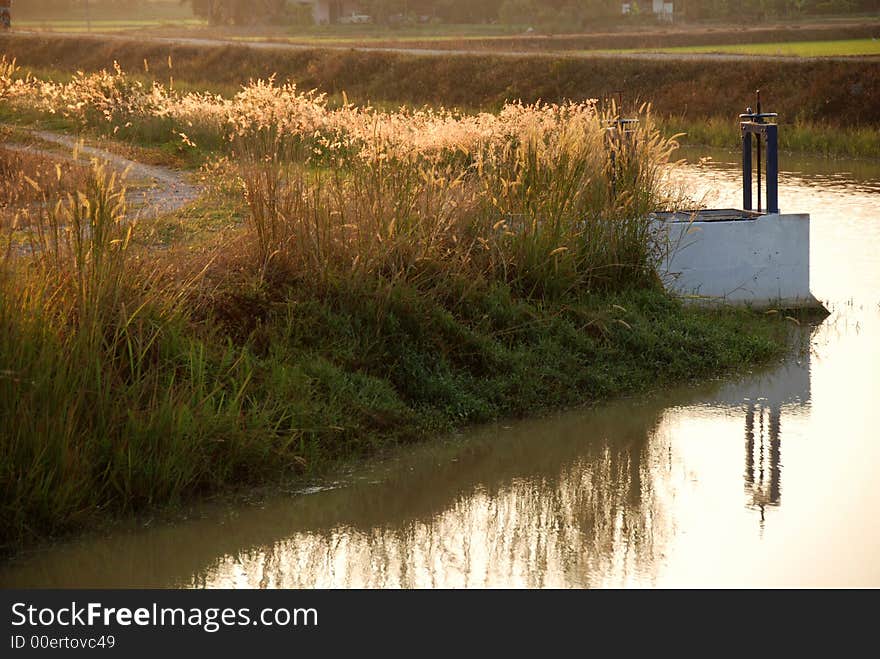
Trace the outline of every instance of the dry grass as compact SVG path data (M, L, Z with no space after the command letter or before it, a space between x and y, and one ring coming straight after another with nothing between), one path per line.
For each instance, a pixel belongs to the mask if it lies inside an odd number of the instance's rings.
M331 109L322 95L269 81L252 82L230 99L203 93L179 93L156 82L151 87L126 75L118 65L114 71L75 75L67 83L25 78L6 85L7 106L66 116L84 125L126 130L162 125L187 145L224 142L241 165L258 251L264 263L272 259L311 276L329 277L332 268L352 277L377 274L409 277L414 272L472 269L474 276L511 283L519 290L542 295L598 286L614 287L648 281L653 271L654 245L646 217L651 210L670 204L660 180L676 142L662 137L645 107L637 128L623 137L616 128L616 110L599 111L594 101L562 104L506 104L498 114L465 115L441 109L383 111L347 104Z
M592 103L557 106L507 106L498 116L458 117L442 113L389 114L353 113L344 130L335 122L331 138L321 137L314 143L298 134L292 139L269 124L238 133L233 143L246 191L256 248L263 262L325 281L343 277L357 280L379 276L428 286L452 272L491 282L503 282L529 297L557 296L575 291L651 284L658 248L646 217L652 209L672 203L660 181L675 142L661 137L646 112L637 131L622 138L609 137L614 115L598 112Z

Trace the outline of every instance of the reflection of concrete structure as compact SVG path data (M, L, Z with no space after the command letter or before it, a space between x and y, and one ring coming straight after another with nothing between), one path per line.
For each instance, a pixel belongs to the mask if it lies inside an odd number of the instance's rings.
M758 374L750 376L742 382L733 382L722 387L705 402L722 407L743 409L745 417L744 424L744 466L743 478L747 505L760 511L760 523L763 528L766 508L780 505L782 492L782 418L809 403L811 398L810 359L811 352L809 348L811 331L804 329L798 334L803 343L795 352L796 356L764 375Z
M763 526L765 507L779 505L781 496L781 442L780 438L781 420L781 409L777 406L763 407L749 401L746 408L745 437L745 464L744 479L746 491L751 495L750 505L757 507L761 514L761 523Z

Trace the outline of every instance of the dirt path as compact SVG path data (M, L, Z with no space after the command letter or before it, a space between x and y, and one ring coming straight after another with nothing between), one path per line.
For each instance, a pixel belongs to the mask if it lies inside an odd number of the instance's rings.
M58 37L90 38L105 43L109 41L165 44L201 47L225 47L234 46L259 50L301 51L308 50L354 51L405 54L425 57L457 55L462 56L483 56L556 58L634 60L639 61L735 62L749 61L782 62L817 60L847 62L879 62L880 58L871 56L802 57L782 55L759 55L723 53L628 53L556 50L536 51L532 50L415 48L382 46L287 43L267 41L243 41L230 39L185 37L167 37L140 35L136 37L118 34L100 33L70 33L59 31L45 32L21 30L15 30L8 36L49 38Z
M138 185L130 185L127 197L129 205L134 209L136 218L152 218L173 213L198 198L201 192L198 187L187 182L181 172L167 168L143 164L129 159L100 148L79 144L78 138L71 136L33 129L29 134L41 141L64 147L72 152L77 147L80 155L98 159L107 163L115 171L121 173L126 172L129 183ZM57 157L59 152L46 150L35 145L11 144L4 144L4 148L42 153Z

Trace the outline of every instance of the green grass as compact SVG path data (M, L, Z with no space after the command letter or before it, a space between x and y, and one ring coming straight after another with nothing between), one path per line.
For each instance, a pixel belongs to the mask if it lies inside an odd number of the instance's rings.
M481 39L502 38L524 34L528 26L524 25L484 24L441 24L411 25L394 28L372 24L361 25L331 25L306 27L292 27L286 30L287 34L294 39L299 40L306 38L323 39L335 41L350 40L354 41L399 39L404 40L434 40Z
M267 40L289 40L298 43L310 42L361 43L392 41L425 41L488 40L522 36L529 27L525 25L481 24L438 24L405 25L397 27L373 24L327 25L299 26L258 26L254 28L240 27L217 28L213 26L205 30L205 37L214 34L218 36L227 35L237 38L256 41Z
M686 46L646 50L632 49L605 52L638 53L643 52L670 53L707 53L734 54L805 57L855 56L880 55L880 39L854 39L846 40L812 41L781 43L765 43L728 45Z
M0 418L6 431L0 450L0 543L8 550L44 537L83 528L99 520L171 504L227 487L316 473L384 446L417 440L460 426L651 389L672 382L721 373L769 359L781 351L782 324L744 312L685 309L656 290L543 302L521 299L504 286L476 287L469 281L452 281L434 292L380 280L317 289L306 284L241 279L222 290L201 319L148 298L139 306L112 308L58 336L48 316L16 314L6 291L0 300L0 357L5 367L0 382Z

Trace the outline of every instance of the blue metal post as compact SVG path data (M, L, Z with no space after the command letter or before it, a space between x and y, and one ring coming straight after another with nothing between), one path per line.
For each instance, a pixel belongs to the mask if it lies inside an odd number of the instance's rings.
M767 209L768 213L779 213L778 196L778 127L774 124L768 124L766 127L767 155L766 169Z
M742 143L743 191L743 210L752 210L752 134L743 128L742 133Z

